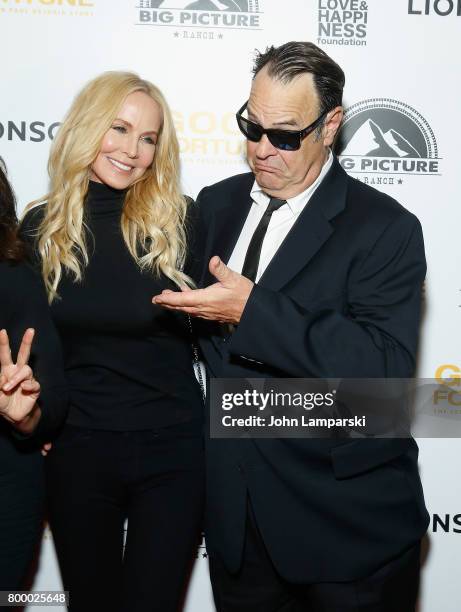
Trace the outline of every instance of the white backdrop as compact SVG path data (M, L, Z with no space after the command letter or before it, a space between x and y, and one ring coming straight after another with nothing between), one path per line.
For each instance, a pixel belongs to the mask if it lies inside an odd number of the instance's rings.
M89 79L108 69L132 69L161 87L174 111L182 151L184 192L195 196L202 186L247 169L243 155L243 140L236 127L233 115L248 96L253 50L292 40L311 40L326 50L346 72L345 106L349 109L343 131L342 163L351 174L392 195L418 216L424 229L428 262L426 313L423 326L419 373L420 377L454 376L452 396L434 405L434 409L460 414L461 355L459 336L461 293L459 277L459 206L455 195L460 166L458 157L461 31L461 0L156 0L0 0L0 50L2 59L3 83L0 104L0 155L6 163L21 208L47 191L46 163L53 134L77 90ZM461 500L458 473L458 440L419 439L422 478L432 519L428 539L429 552L424 565L420 612L457 612L460 608L458 580L460 562ZM186 612L213 612L208 582L206 552L202 547L195 569L186 607ZM50 536L45 532L35 589L61 588Z

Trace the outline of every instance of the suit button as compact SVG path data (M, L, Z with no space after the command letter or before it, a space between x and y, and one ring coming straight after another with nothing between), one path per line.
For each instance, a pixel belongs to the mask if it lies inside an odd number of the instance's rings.
M241 464L237 464L237 468L240 473L243 474L245 473L245 470L243 465Z

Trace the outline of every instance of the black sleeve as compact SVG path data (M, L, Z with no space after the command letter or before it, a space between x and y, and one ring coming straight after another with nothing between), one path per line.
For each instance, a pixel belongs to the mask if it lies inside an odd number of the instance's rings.
M12 306L7 329L14 358L15 358L23 335L27 328L34 328L35 332L29 364L33 370L34 376L42 386L38 402L42 414L36 429L33 434L44 441L48 441L63 423L67 415L68 405L67 390L64 377L62 351L58 335L52 320L43 284L38 274L26 265L16 267L15 281L14 286L10 288L10 293Z
M255 284L246 305L240 322L228 343L230 353L267 364L294 377L348 377L352 378L411 377L414 373L420 317L423 284L426 268L423 238L420 223L414 215L404 214L386 228L360 267L348 281L348 314L328 309L313 311L301 306L289 296Z

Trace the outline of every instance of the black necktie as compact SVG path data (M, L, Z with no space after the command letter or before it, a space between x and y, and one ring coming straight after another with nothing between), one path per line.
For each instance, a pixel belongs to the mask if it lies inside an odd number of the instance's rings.
M258 269L262 246L267 229L273 212L279 209L282 205L286 204L286 200L282 200L275 198L271 198L266 210L257 227L255 230L248 247L241 274L251 280L255 281Z

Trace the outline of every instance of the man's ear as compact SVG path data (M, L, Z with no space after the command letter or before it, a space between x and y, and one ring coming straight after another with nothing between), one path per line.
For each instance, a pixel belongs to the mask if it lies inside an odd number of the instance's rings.
M324 146L331 147L333 143L337 133L340 127L343 117L343 109L340 105L328 112L324 126L323 130L324 136Z

